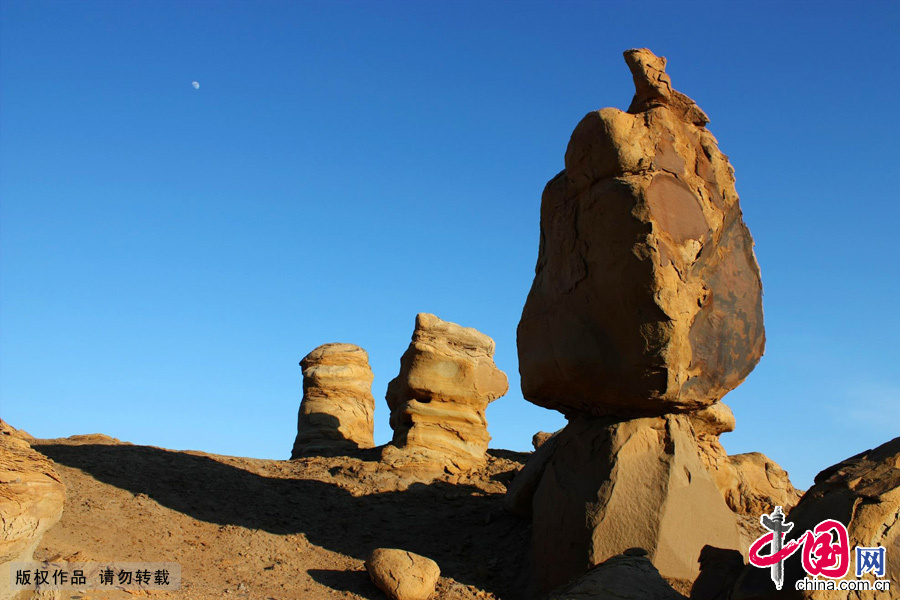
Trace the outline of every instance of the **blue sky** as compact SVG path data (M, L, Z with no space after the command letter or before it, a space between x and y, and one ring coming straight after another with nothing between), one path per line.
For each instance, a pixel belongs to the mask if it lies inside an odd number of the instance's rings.
M898 224L898 37L900 10L898 2L812 3L611 3L3 2L0 31L0 415L40 438L99 432L137 443L255 457L287 458L293 441L301 393L299 359L322 342L353 342L368 350L375 375L376 442L391 438L384 394L420 311L481 330L497 340L496 362L510 377L511 391L487 410L494 447L528 450L533 432L561 428L563 417L523 401L518 384L515 333L537 257L540 193L561 167L569 134L584 114L608 105L626 109L634 89L621 51L642 46L667 57L675 87L695 99L711 118L709 127L736 168L737 188L763 273L768 352L746 383L724 399L737 415L738 429L722 438L729 452L763 451L789 471L796 485L807 488L818 470L900 434Z

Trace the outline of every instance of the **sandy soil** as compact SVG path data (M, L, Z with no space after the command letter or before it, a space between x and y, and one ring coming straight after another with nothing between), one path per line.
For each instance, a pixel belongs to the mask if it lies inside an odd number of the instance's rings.
M62 592L62 599L131 598L138 595L160 598L277 600L303 598L385 599L368 578L362 561L376 547L403 548L434 559L443 571L436 597L456 600L522 597L528 568L529 524L505 513L500 507L506 484L529 454L492 450L486 467L468 476L442 479L428 484L403 482L379 467L377 450L361 451L350 457L315 457L291 461L259 460L131 445L100 434L53 440L32 440L32 447L54 460L68 491L62 520L46 533L35 556L36 560L180 562L183 587L179 592Z

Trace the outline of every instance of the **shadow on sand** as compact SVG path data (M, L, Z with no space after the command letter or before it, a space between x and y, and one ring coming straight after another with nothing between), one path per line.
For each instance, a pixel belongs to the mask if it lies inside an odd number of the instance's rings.
M527 559L531 527L501 510L502 494L486 494L475 486L445 483L415 484L403 492L385 492L356 497L337 485L316 480L267 477L204 456L137 445L79 445L35 443L34 448L58 463L84 471L100 481L137 494L145 494L163 506L209 523L263 530L275 534L304 533L311 544L363 560L377 547L402 548L437 560L444 575L503 597L522 597L517 582ZM333 589L361 593L371 585L361 572L310 570L310 576Z

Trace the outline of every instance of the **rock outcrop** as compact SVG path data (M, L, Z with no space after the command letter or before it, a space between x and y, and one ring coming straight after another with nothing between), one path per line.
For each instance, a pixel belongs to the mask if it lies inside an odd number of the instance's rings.
M759 361L765 345L760 274L734 186L733 169L706 127L708 117L691 99L673 89L663 59L642 48L624 53L637 90L627 113L610 107L587 114L573 131L565 156L565 169L547 184L541 202L541 237L535 277L520 319L517 338L523 396L535 404L563 412L570 424L538 450L510 485L504 507L518 516L532 515L535 591L543 593L632 546L645 547L654 566L680 589L688 589L699 572L697 558L706 545L728 550L746 549L750 541L745 515L774 501L795 502L797 497L784 472L762 455L728 456L717 437L735 427L731 410L717 402L745 379Z
M761 532L758 525L760 515L771 513L775 506L780 506L786 511L796 505L802 494L791 484L788 474L776 463L763 454L756 452L728 456L718 437L723 433L734 431L735 419L730 407L720 402L690 415L700 449L700 456L722 494L729 508L742 518L739 522L742 535L741 549L746 553L750 544Z
M891 580L893 586L900 581L900 560L890 557L900 557L900 436L874 449L861 453L824 470L817 475L814 486L807 491L785 520L794 524L792 530L785 537L786 542L797 539L827 518L837 520L847 527L851 557L851 570L847 577L855 579L853 550L858 546L869 548L886 547L886 570L884 578ZM783 589L777 594L767 569L746 567L731 597L735 600L757 600L772 598L806 598L816 600L848 600L873 596L873 592L836 591L816 591L796 592L794 582L806 575L802 566L801 549L786 560ZM873 574L865 573L862 578L872 580Z
M485 411L488 404L504 395L508 389L507 377L493 362L494 340L474 329L443 321L433 315L422 313L417 316L411 343L401 359L400 374L388 384L386 397L391 413L391 426L394 431L392 445L385 449L384 459L402 468L406 467L455 472L465 471L484 463L489 440Z
M541 591L553 588L630 547L638 546L647 549L651 561L664 577L690 582L699 574L697 558L705 544L726 548L739 548L740 540L736 520L699 457L689 418L683 415L669 415L664 417L622 420L612 418L576 417L552 440L555 445L533 497L533 549L537 589Z
M684 600L685 597L672 588L663 578L641 548L627 549L623 554L614 556L596 566L574 581L553 591L547 596L547 600Z
M45 532L60 520L65 500L65 487L53 467L53 462L32 449L15 428L6 425L0 435L0 600L14 597L8 582L10 574L9 562L31 562L33 553Z
M431 559L404 550L380 548L373 551L364 564L373 583L392 600L426 600L433 594L440 575L439 565Z
M716 140L703 126L708 120L689 98L674 91L664 70L665 60L644 49L624 53L638 89L628 113L610 107L588 114L575 129L565 155L566 169L548 183L541 202L541 240L535 278L517 330L522 392L530 402L568 414L646 416L700 409L714 403L744 380L762 356L764 345L761 282L750 233L744 224L728 159L719 151Z
M297 458L304 455L337 452L374 447L373 430L374 399L371 392L373 377L366 352L358 346L341 343L332 343L317 347L300 362L303 373L303 394L298 417L298 431L290 458Z

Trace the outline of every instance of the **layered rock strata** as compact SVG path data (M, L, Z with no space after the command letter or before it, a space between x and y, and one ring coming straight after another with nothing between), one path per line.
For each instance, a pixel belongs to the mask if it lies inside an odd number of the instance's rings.
M417 316L411 343L401 359L400 374L388 384L386 399L391 412L390 424L394 432L391 446L385 449L384 458L398 466L417 466L423 469L445 470L451 473L465 471L484 463L489 439L485 411L489 403L503 396L508 389L507 376L493 363L494 340L474 329L443 321L434 315L422 313Z
M65 487L53 467L53 462L32 449L26 439L28 435L5 424L0 435L0 599L5 600L14 596L8 581L11 562L29 562L44 533L61 519L65 498Z
M312 454L337 452L374 447L373 430L374 400L371 391L373 376L365 350L352 344L332 343L317 347L300 362L303 373L303 394L298 417L298 430L292 452L291 458Z

